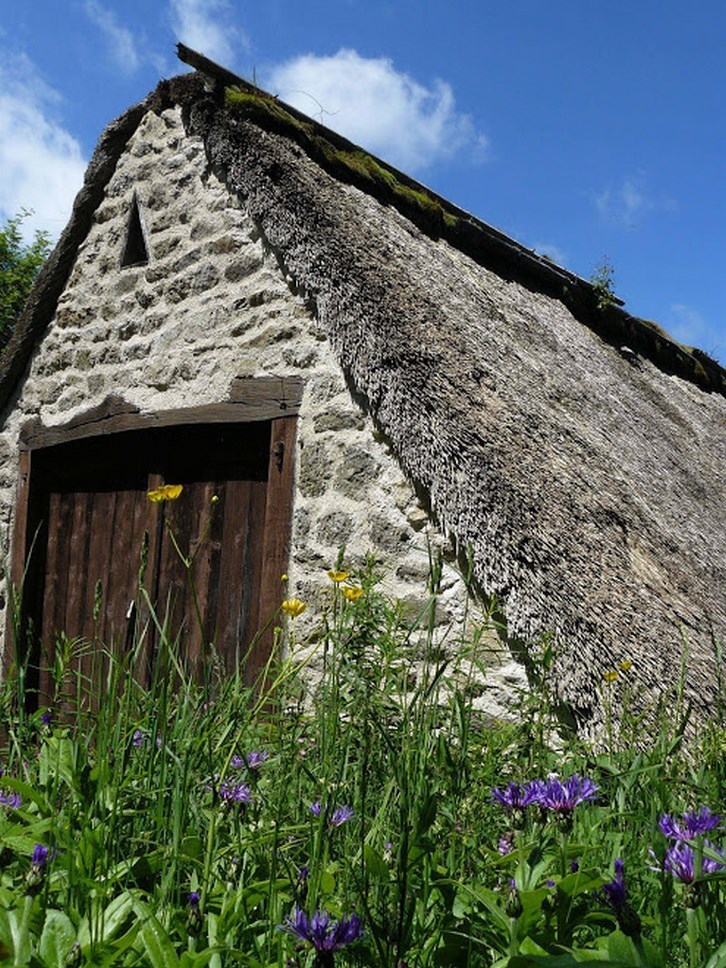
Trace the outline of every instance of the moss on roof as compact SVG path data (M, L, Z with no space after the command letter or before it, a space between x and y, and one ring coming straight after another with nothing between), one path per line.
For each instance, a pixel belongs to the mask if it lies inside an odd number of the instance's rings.
M658 324L629 315L616 298L603 303L596 286L530 250L452 205L384 162L263 91L237 78L238 84L224 86L225 103L236 115L293 140L315 161L331 175L372 195L383 203L392 205L433 239L442 238L504 276L531 285L563 301L577 317L613 345L627 344L632 351L650 359L662 369L692 381L704 389L726 394L726 371L704 352L677 342Z

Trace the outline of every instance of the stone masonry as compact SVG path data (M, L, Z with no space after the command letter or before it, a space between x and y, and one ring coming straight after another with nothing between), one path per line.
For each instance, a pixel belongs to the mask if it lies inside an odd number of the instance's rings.
M332 588L326 574L345 545L345 567L356 569L372 551L384 575L383 590L398 599L405 619L414 622L426 605L430 552L450 557L446 543L431 524L385 442L356 402L304 295L298 292L242 205L208 169L202 142L186 135L178 110L147 114L122 155L43 341L36 350L18 400L12 404L0 442L0 544L7 559L12 532L19 430L28 418L40 416L46 425L61 425L115 393L145 412L225 401L235 378L296 374L306 381L298 432L297 476L288 593L309 603L297 631L302 638L312 630ZM450 561L445 561L435 620L444 643L459 641L484 619ZM488 635L491 668L479 702L493 716L506 716L508 697L526 685L521 667ZM137 197L150 259L146 266L119 268L134 192Z

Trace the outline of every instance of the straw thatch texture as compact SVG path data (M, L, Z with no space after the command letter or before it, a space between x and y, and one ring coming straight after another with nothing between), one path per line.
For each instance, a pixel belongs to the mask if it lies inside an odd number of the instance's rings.
M326 174L291 141L206 103L191 110L191 123L204 135L210 162L245 201L286 270L316 304L318 315L356 391L363 395L407 473L429 498L435 517L463 550L472 549L475 577L484 591L504 599L510 636L529 641L550 630L559 644L555 672L561 695L581 722L595 716L603 672L628 658L640 697L650 699L676 680L684 645L690 650L685 691L698 709L705 712L715 699L716 663L713 641L726 631L726 532L723 525L726 484L726 400L601 340L558 300L501 278L443 241L432 241L392 208Z

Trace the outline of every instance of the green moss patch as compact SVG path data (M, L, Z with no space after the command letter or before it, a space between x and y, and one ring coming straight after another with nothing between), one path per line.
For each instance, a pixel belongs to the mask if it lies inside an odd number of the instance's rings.
M459 220L451 213L445 213L439 202L423 190L413 188L401 182L392 171L381 164L363 150L349 150L338 146L312 122L304 122L290 113L275 99L261 93L256 94L236 88L226 88L226 105L242 116L291 138L301 145L312 158L336 178L359 187L387 204L392 204L427 233L439 237L445 225L452 230Z

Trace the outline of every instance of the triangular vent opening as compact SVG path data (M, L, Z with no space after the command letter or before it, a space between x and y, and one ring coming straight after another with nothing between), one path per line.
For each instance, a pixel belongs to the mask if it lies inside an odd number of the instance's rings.
M149 262L149 255L144 234L137 195L134 193L128 220L125 244L120 263L121 268L144 265Z

